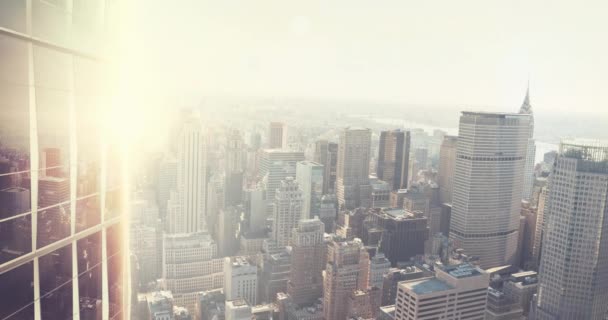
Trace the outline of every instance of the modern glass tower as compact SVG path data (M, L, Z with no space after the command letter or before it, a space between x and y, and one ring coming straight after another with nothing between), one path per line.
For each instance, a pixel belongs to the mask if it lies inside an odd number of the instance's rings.
M450 237L458 248L463 248L468 255L479 257L482 269L510 264L515 261L518 237L520 207L529 133L529 115L519 114L471 112L463 112L460 119L459 134L456 155L456 163L453 186Z
M550 177L547 198L545 204L545 227L543 238L539 277L539 288L535 303L536 319L566 320L577 319L604 320L608 310L608 213L608 143L604 142L578 140L561 142L560 150Z
M125 176L120 142L107 138L102 129L106 111L110 109L106 81L108 37L117 5L116 1L51 1L30 0L26 1L0 1L0 287L3 295L0 301L0 319L128 319L128 262L123 243Z

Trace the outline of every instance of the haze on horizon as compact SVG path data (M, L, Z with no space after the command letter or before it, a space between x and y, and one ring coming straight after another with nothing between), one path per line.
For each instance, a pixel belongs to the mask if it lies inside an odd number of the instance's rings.
M376 2L356 0L320 1L213 1L183 0L169 4L161 0L133 1L131 11L127 12L125 47L128 53L124 61L135 91L145 92L154 101L180 100L191 102L211 96L301 97L403 102L411 104L452 106L460 108L464 105L481 106L502 110L520 105L529 77L535 112L569 111L608 116L608 94L605 90L608 71L608 45L603 39L608 22L604 17L608 4L602 1L587 1L583 4L569 1L484 1L476 0L454 1L383 1L381 6Z

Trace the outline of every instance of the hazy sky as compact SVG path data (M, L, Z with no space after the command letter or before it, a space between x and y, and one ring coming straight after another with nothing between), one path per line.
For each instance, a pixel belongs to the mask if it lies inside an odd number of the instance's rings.
M608 3L604 1L543 1L444 0L407 1L309 0L305 1L263 0L258 1L136 0L130 13L127 64L132 75L134 92L143 92L153 101L179 98L185 104L207 95L227 95L273 97L303 97L397 101L406 103L452 105L460 110L465 106L484 106L488 110L516 109L521 103L529 77L533 107L540 112L573 110L608 115L608 43L605 35L608 30Z

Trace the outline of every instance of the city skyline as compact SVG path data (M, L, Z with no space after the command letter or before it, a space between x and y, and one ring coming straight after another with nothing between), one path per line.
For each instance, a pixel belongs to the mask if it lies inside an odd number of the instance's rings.
M608 320L608 112L603 86L608 46L599 40L608 26L602 14L608 5L594 0L586 4L518 0L502 3L473 0L450 2L312 0L303 3L187 0L169 4L159 1L71 0L9 0L0 2L0 320L434 320L438 319L537 320Z

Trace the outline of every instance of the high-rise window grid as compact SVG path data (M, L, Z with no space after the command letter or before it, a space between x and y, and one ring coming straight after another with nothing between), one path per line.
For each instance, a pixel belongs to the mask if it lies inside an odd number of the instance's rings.
M105 54L106 36L116 24L110 24L118 4L113 1L74 1L8 0L0 2L0 130L0 286L5 294L0 302L0 319L87 319L101 316L107 319L126 318L123 300L125 269L122 215L123 171L120 145L103 137L101 120L109 108L105 72L107 65Z

